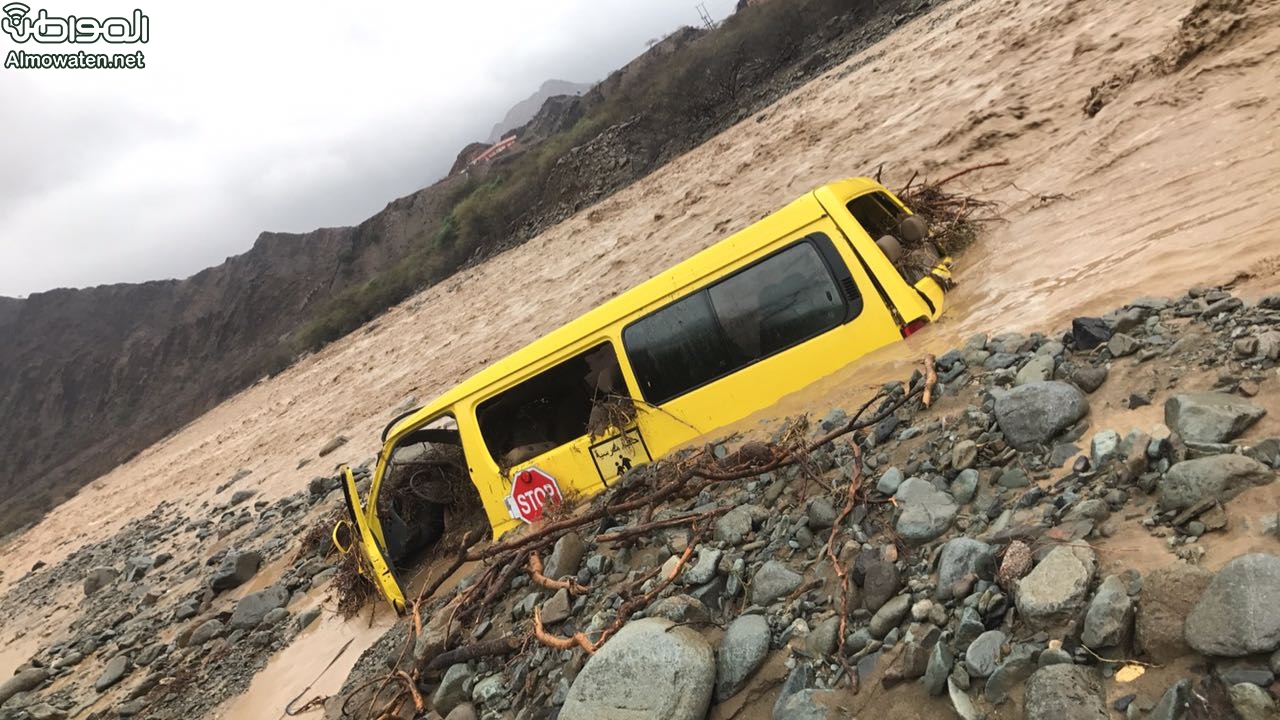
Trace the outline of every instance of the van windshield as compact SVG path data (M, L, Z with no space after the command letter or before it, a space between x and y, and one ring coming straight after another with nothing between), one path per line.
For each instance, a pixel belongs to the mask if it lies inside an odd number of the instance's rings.
M799 242L707 288L675 302L627 327L623 335L624 345L645 400L659 404L838 326L846 317L847 305L829 267L812 242ZM809 237L829 242L825 235L819 233Z

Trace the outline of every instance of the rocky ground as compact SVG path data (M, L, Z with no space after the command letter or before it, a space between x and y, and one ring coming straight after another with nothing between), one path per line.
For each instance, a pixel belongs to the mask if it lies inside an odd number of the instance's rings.
M686 499L663 504L647 516L620 514L545 535L546 565L536 576L522 562L480 564L422 608L420 634L403 621L364 654L343 691L325 703L330 717L365 717L370 686L396 666L415 679L426 717L831 718L873 713L891 718L942 717L952 708L961 718L1280 718L1280 494L1273 483L1280 464L1280 295L1248 303L1221 289L1197 289L1178 299L1142 299L1101 318L1079 318L1063 333L978 336L937 358L935 399L928 409L919 402L924 376L887 386L867 414L875 423L808 452L801 463L754 472L771 461L744 451L761 443L738 438L712 448L713 465L740 478L705 484ZM6 618L36 606L75 611L76 619L0 687L0 718L206 718L317 617L335 559L300 532L341 503L335 478L316 477L304 491L268 504L235 487L242 474L224 484L221 503L187 508L165 503L108 541L85 547L54 566L37 565L0 600ZM835 408L806 431L811 439L837 432L862 416ZM1152 410L1150 425L1131 429L1104 423L1116 408L1130 415ZM484 588L481 612L458 613L460 603L473 605ZM403 717L414 717L412 695L405 691ZM769 440L784 444L803 424ZM378 707L397 693L384 687ZM668 460L648 476L680 465ZM643 522L657 527L627 536ZM534 615L544 631L534 640Z

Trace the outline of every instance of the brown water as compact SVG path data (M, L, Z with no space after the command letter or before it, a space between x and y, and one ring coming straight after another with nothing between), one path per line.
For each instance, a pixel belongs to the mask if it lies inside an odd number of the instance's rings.
M35 554L53 564L82 544L106 537L165 498L198 504L240 467L254 470L241 484L268 500L294 492L337 460L361 461L372 455L389 410L410 394L425 400L501 356L826 181L885 167L886 183L896 187L918 169L935 178L986 161L1009 164L967 176L956 184L1000 203L1004 220L958 261L956 289L943 320L903 344L875 354L749 421L851 404L879 381L905 378L924 352L941 352L972 332L1063 328L1073 315L1103 311L1143 295L1177 294L1193 285L1226 282L1242 274L1254 294L1280 286L1280 118L1275 79L1280 76L1280 11L1275 0L1248 3L1249 22L1176 72L1161 75L1156 60L1172 42L1192 0L1063 0L1031 3L1006 0L957 0L912 23L867 54L829 72L630 188L522 246L424 292L279 376L246 390L95 482L2 550L0 591L26 570ZM315 679L348 638L354 642L338 662L352 661L377 633L328 618L277 658L244 701L227 708L224 718L276 717L286 701ZM67 609L8 622L0 633L0 674L6 673L65 625ZM1094 118L1081 112L1091 87L1132 66L1141 70ZM353 441L328 459L315 460L320 445L340 432ZM337 664L321 681L330 689L340 673Z

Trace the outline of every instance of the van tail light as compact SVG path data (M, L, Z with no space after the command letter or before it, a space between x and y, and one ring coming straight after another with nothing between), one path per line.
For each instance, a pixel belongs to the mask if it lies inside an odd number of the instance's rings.
M929 320L926 318L919 318L907 324L901 328L901 333L904 339L909 337L923 328L928 324Z

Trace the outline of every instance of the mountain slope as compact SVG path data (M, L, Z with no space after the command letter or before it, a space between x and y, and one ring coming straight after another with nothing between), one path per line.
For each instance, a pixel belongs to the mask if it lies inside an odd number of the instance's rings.
M575 83L568 81L552 79L544 82L537 91L511 108L500 122L495 124L488 138L489 143L495 143L511 131L524 125L534 118L547 100L553 97L567 95L579 95L593 88L592 83Z

